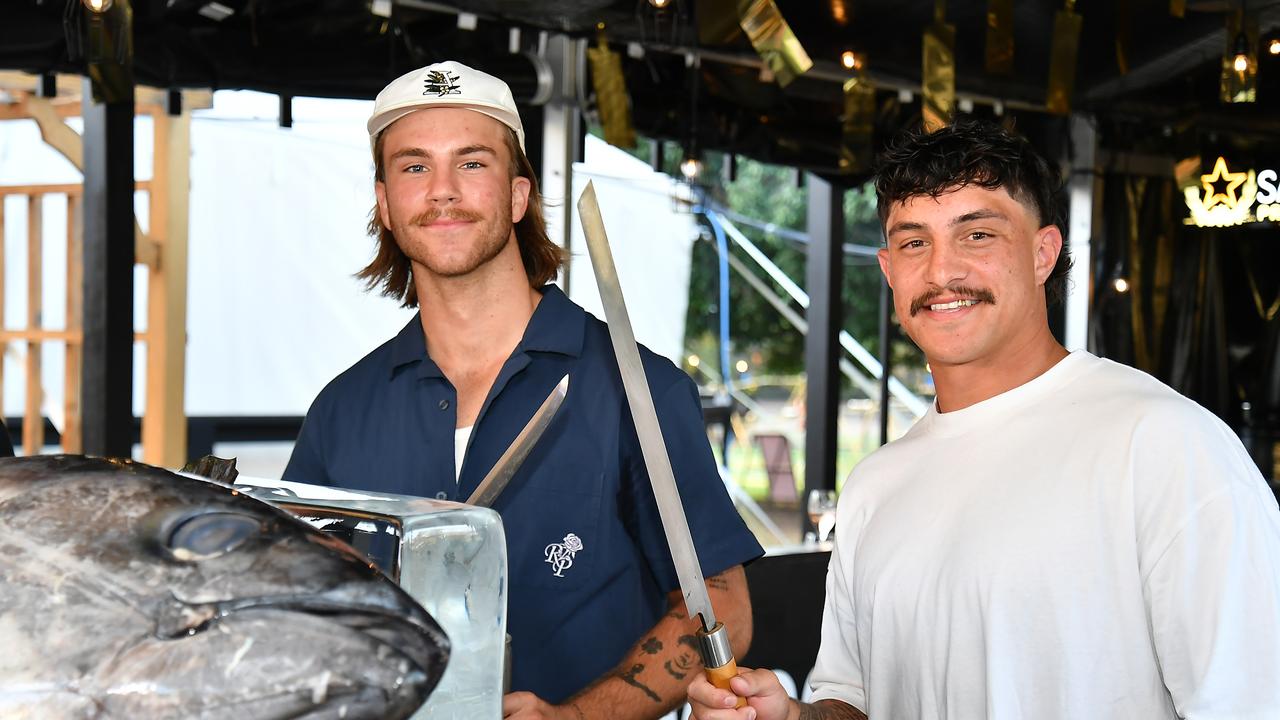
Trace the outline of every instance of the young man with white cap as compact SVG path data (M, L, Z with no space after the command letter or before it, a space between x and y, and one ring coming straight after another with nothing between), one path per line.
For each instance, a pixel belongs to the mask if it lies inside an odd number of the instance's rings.
M458 63L442 62L408 73L379 93L368 127L374 153L377 203L369 228L378 241L377 256L359 276L419 313L399 334L331 382L311 407L284 477L293 481L456 500L466 499L562 376L570 374L569 392L556 417L494 506L503 516L510 570L508 630L512 637L512 693L503 699L505 718L654 718L683 702L685 686L699 670L691 620L685 610L605 326L573 303L552 283L563 256L546 234L535 175L525 154L522 123L509 89L501 80ZM696 388L688 377L668 361L642 348L643 359L712 600L734 634L732 645L741 655L750 642L751 614L742 564L762 554L726 494L706 440Z

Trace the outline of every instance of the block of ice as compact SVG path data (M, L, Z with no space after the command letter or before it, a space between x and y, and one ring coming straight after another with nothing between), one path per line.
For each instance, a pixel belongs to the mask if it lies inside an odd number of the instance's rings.
M396 495L359 492L274 480L238 476L236 486L244 492L290 511L325 531L338 536L366 555L428 611L448 634L453 649L443 679L414 719L464 720L501 717L505 649L507 557L504 533L499 515L492 510L453 502Z

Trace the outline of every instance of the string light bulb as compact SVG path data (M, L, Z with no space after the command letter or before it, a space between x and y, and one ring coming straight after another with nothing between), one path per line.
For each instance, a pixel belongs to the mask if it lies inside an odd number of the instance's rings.
M1269 41L1268 51L1272 55L1280 55L1280 38L1275 38Z
M689 154L684 158L680 164L680 173L689 181L693 181L701 174L703 167L702 161L694 154Z
M849 19L848 16L849 15L845 0L830 0L832 18L839 26L847 25Z
M649 0L650 5L654 8L659 10L667 8L671 4L671 0Z
M1130 287L1129 283L1124 277L1114 279L1113 286L1117 293L1126 293Z
M114 3L114 0L82 0L84 7L90 11L99 14L104 13L111 9Z
M1237 73L1245 73L1248 69L1249 65L1248 50L1248 40L1244 32L1237 33L1234 45L1234 54L1233 67Z
M844 50L841 56L841 63L844 68L848 70L862 70L864 63L864 55L857 53L852 50Z

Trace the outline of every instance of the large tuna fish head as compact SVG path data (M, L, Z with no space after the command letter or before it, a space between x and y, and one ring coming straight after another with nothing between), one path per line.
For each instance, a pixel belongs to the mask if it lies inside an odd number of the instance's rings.
M405 718L416 709L440 679L448 654L448 640L436 622L416 603L354 551L283 512L222 485L188 478L144 465L71 456L40 456L0 460L0 718L234 718L238 720L277 718Z

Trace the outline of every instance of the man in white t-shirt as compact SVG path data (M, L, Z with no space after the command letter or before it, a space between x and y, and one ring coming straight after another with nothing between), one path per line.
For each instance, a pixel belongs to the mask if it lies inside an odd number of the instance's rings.
M1067 353L1047 327L1047 295L1059 294L1069 265L1053 209L1054 177L1028 142L993 125L964 120L932 134L910 133L886 152L875 184L887 243L879 256L902 326L927 355L937 390L936 404L905 436L862 461L845 484L839 508L811 706L791 701L768 670L744 670L730 685L749 705L733 710L736 697L699 679L688 693L699 720L830 718L1076 718L1280 718L1280 514L1276 501L1235 435L1217 418L1144 373L1082 352Z

